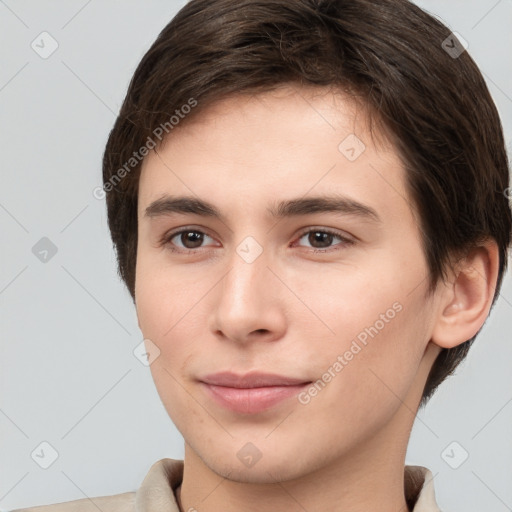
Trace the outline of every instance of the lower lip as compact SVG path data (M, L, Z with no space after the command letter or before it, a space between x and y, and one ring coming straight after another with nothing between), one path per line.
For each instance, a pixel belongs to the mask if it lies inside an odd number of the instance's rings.
M295 396L311 384L309 383L299 385L281 386L274 386L254 388L233 388L208 384L200 382L201 384L212 398L219 404L228 409L238 413L253 414L265 411L273 406L286 399Z

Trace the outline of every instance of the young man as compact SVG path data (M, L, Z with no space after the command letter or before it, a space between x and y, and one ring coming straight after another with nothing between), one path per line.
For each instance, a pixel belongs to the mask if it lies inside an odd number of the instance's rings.
M468 54L447 27L406 0L241 0L191 0L161 33L136 70L105 151L103 171L111 234L117 251L120 274L133 298L158 394L185 441L185 461L162 459L154 464L137 492L49 506L48 511L122 510L184 512L286 511L415 512L438 511L430 470L419 466L404 466L407 445L416 412L462 360L485 321L498 294L505 270L512 226L512 215L506 194L509 172L500 120L482 76Z

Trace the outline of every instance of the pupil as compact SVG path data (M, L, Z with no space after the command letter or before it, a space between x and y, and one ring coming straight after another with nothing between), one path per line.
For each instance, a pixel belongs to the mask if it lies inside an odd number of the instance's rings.
M309 238L309 242L314 246L315 243L320 242L322 245L322 242L328 242L321 246L323 247L328 246L331 241L333 235L332 235L328 233L318 232L312 232ZM319 235L318 237L315 235Z
M200 246L202 242L202 234L201 234L197 232L186 232L188 233L183 233L184 238L185 236L185 242L182 238L182 241L187 248L193 248L200 247ZM187 243L191 241L193 246L193 247L188 246ZM189 239L191 238L192 240Z

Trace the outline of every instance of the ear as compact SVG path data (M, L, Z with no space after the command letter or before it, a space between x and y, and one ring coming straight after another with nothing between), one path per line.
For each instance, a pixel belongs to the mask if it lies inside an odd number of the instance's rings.
M441 299L439 312L432 336L432 342L443 348L453 348L472 338L482 327L489 313L496 288L499 264L499 253L497 243L493 240L488 240L480 246L472 250L464 259L459 262L456 274L450 283L445 284Z

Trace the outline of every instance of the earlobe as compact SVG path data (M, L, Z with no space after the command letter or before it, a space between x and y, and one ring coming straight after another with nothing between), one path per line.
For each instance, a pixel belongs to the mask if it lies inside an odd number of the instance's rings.
M432 335L432 342L443 348L453 348L474 337L483 325L489 313L495 292L499 263L499 254L497 245L494 240L489 240L480 246L472 250L459 264L456 276L444 286L444 293L440 302L439 312Z

